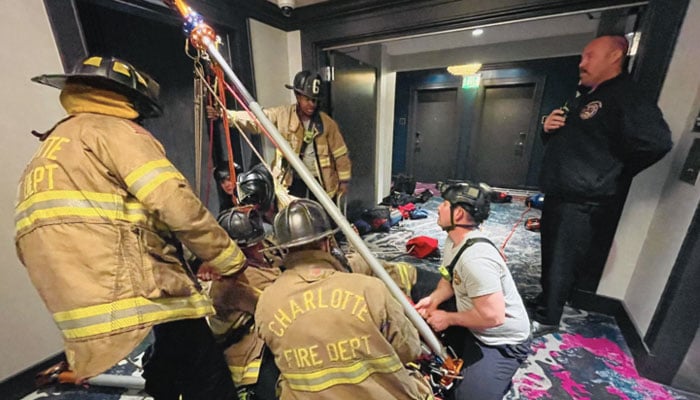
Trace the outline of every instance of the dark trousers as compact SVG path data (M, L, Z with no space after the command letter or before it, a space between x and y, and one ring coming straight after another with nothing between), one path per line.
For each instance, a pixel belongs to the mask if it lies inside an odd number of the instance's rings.
M248 394L247 399L258 400L274 400L278 399L277 392L277 383L280 373L280 372L275 363L274 356L265 345L263 352L257 383L244 388Z
M144 369L143 376L146 380L145 391L156 400L178 400L182 394L182 400L230 400L237 399L236 390L222 352L215 340L204 318L168 322L154 327L155 341L147 351L144 360Z
M456 388L453 396L453 400L501 400L510 389L512 385L512 378L526 357L529 350L529 342L525 344L516 346L487 346L481 343L469 334L466 339L464 359L465 363L461 374L463 378ZM518 349L513 352L511 349Z
M540 281L542 288L542 294L539 306L532 317L542 324L555 325L559 324L565 304L575 289L591 292L595 292L601 277L610 250L621 211L622 202L614 199L604 202L571 202L552 196L546 196L541 219L541 239L542 269Z
M295 196L301 198L308 198L312 200L317 201L317 199L302 179L294 175L294 177L291 184L288 189L290 195Z

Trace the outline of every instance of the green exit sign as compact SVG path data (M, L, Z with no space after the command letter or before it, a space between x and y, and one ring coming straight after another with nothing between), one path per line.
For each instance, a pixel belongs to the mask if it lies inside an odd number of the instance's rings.
M480 74L474 74L472 75L467 75L463 77L462 88L468 89L469 88L477 88L480 86L480 82L481 78Z

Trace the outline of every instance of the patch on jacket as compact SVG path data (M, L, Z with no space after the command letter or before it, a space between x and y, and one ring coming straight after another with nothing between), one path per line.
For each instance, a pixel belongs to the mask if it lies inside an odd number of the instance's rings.
M461 285L462 279L459 274L458 271L455 270L453 274L454 275L453 280L454 285L458 286Z
M586 120L592 118L598 111L598 110L602 108L602 102L600 101L593 101L584 106L580 113L580 117L582 120Z

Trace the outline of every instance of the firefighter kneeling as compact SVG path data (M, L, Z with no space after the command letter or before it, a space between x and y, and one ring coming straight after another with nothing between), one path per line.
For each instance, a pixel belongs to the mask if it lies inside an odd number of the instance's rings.
M281 374L279 383L281 399L299 398L370 399L431 399L432 393L426 382L413 376L403 365L419 357L421 349L418 333L406 316L399 302L394 299L382 281L374 277L348 273L330 253L330 239L334 233L325 211L318 203L307 199L293 200L274 220L274 231L280 247L289 250L283 262L286 271L260 296L255 315L256 329L274 355ZM348 318L348 307L309 307L285 321L283 333L270 328L279 325L279 309L289 309L291 299L304 299L304 293L322 293L329 296L337 290L357 294L368 311L363 318Z

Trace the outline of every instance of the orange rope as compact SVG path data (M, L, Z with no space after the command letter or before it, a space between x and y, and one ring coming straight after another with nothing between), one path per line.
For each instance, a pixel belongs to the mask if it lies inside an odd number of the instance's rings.
M214 71L217 79L218 85L219 99L224 109L222 116L227 148L229 173L231 182L234 186L234 194L235 192L235 186L237 181L233 153L228 117L226 110L226 97L225 88L226 84L223 71L218 65L211 65ZM232 200L234 206L238 205L237 197L233 194L231 194Z
M505 259L506 259L504 250L507 243L510 239L514 233L516 229L520 224L524 218L524 217L531 209L530 205L521 215L519 219L513 226L509 234L504 241L500 248L501 254L505 261Z

